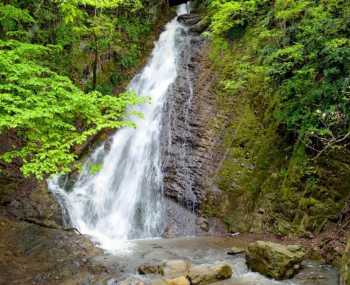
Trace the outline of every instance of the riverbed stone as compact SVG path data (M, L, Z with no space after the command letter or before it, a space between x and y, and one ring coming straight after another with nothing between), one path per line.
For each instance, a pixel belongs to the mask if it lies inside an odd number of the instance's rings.
M184 260L167 260L160 266L162 275L168 278L173 278L181 276L185 276L189 273L190 264L188 261Z
M245 250L243 248L235 247L236 246L232 247L231 248L227 253L229 255L236 255L245 253Z
M190 282L186 277L182 276L180 277L179 277L172 279L167 279L165 280L167 285L190 285Z
M228 279L232 276L232 269L230 265L226 263L222 262L224 263L208 264L196 265L191 267L189 272L188 277L192 285L200 285L209 284L218 281Z
M294 276L298 272L301 267L301 263L305 256L305 252L301 246L295 245L285 246L277 243L261 241L256 242L252 243L248 246L247 257L247 263L248 267L252 270L260 273L268 277L280 280L290 278Z
M146 274L160 274L162 271L161 266L158 264L146 263L139 266L138 269L139 274L145 275Z

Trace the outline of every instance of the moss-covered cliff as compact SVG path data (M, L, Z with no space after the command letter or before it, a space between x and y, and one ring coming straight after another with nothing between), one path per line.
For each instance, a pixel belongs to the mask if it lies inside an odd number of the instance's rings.
M349 226L350 152L348 146L348 129L349 115L345 101L349 99L348 85L350 44L344 37L348 37L349 27L349 8L344 1L224 1L209 1L201 5L203 15L212 22L205 36L209 37L211 66L217 78L210 91L215 95L217 109L220 116L215 117L215 124L222 124L216 131L216 137L222 137L218 151L223 157L211 182L221 190L220 194L208 190L208 197L202 208L207 215L221 218L231 232L273 233L282 236L291 236L314 240L326 261L339 264L344 250ZM332 25L332 30L320 31L320 25ZM337 53L340 60L333 60Z

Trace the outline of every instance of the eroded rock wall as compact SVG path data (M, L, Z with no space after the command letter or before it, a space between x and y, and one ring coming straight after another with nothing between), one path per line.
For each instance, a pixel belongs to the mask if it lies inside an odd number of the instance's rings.
M166 196L171 198L187 208L197 211L202 203L210 186L210 179L218 163L218 156L214 150L217 146L217 138L213 134L213 125L215 125L215 97L211 89L215 76L211 71L207 56L208 44L199 33L191 31L194 26L201 20L194 15L180 19L189 29L178 37L182 42L179 57L180 62L178 72L178 78L169 91L166 105L164 110L162 144L163 148L162 153L164 179L165 183L164 190Z

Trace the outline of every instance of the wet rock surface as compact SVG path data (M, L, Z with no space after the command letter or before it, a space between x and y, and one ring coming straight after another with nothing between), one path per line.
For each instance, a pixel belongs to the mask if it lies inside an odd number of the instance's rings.
M247 261L248 267L254 271L258 272L269 277L276 279L287 279L293 277L301 268L301 263L305 257L305 253L302 247L296 245L292 245L286 246L280 244L269 242L262 241L258 241L253 243L248 246L247 257Z
M166 284L171 285L190 285L190 282L186 277L182 276L180 277L179 277L172 279L165 279Z
M167 284L178 285L184 285L188 284L199 285L209 284L220 280L229 279L232 275L232 269L230 265L226 263L220 262L222 263L193 265L192 263L187 260L176 259L174 260L166 260L159 264L144 264L138 267L138 272L142 274L159 274L165 277L163 279L159 279L164 281Z
M187 26L192 26L196 24L201 21L201 16L196 14L194 14L190 13L192 14L187 14L181 15L177 17L178 22L179 22Z
M102 276L104 271L104 267L91 268L89 258L102 253L86 238L73 229L63 227L62 212L58 204L47 190L44 185L24 179L18 179L12 183L2 184L0 191L0 284L41 284L61 284L68 281L77 282L85 279L96 280Z
M64 281L71 280L78 280L83 277L92 276L103 271L103 267L97 268L90 268L89 258L93 256L102 253L87 238L69 230L57 229L47 227L31 223L16 221L1 217L0 220L0 284L60 284Z
M181 15L178 20L188 26L188 31L178 37L183 46L180 50L180 61L178 72L178 77L168 92L163 118L162 138L162 156L164 179L164 191L166 196L176 201L186 208L197 212L205 196L210 183L208 178L214 173L219 160L214 154L213 150L217 145L209 127L210 119L215 116L215 109L214 105L215 96L209 91L211 84L214 80L214 75L207 70L205 53L207 42L197 33L190 32L190 28L202 20L196 15Z
M184 260L168 260L163 263L161 267L162 267L162 275L163 275L168 278L175 278L181 276L187 276L189 270L191 265L188 261Z
M143 274L141 275L150 274L160 274L161 272L161 266L156 264L146 263L147 264L143 264L138 267L138 273Z
M226 263L217 263L219 264L214 264L212 265L208 264L204 264L191 267L189 272L188 277L192 285L203 285L213 283L217 281L228 279L232 276L232 269L230 265Z
M228 255L232 255L243 254L245 253L245 250L243 248L235 247L231 247L229 251L227 253Z

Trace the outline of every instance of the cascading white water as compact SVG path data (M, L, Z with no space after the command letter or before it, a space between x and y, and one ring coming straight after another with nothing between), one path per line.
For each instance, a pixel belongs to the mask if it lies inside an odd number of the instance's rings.
M85 163L82 171L72 189L68 191L59 177L49 181L49 186L51 190L58 198L66 212L72 225L82 233L88 235L102 247L107 250L116 249L117 241L138 238L156 237L160 235L164 227L163 222L164 209L162 201L162 175L160 167L160 134L162 109L168 88L175 80L177 76L177 61L176 36L184 29L174 18L166 27L155 46L150 61L143 71L132 80L129 88L134 91L140 96L146 96L152 99L150 103L137 107L136 110L143 113L143 118L132 118L137 127L118 130L113 137L110 149L106 151L106 145L100 146ZM187 13L187 5L180 5L177 10L178 15ZM91 170L93 166L101 163L101 169L94 175Z

